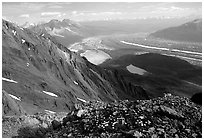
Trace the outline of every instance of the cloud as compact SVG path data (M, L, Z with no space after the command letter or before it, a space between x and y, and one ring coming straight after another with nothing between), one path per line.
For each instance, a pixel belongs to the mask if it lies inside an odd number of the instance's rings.
M72 11L72 14L77 14L77 11Z
M64 14L58 14L57 17L61 17L66 15L66 13L62 13Z
M36 2L32 3L34 2L22 2L20 3L19 1L19 5L17 4L12 7L20 10L20 11L24 10L31 11L38 11L44 9L42 8L46 8L46 5L41 3L36 3L38 2L34 3Z
M66 13L56 12L42 12L41 15L41 17L50 17L54 16L60 18L63 16L66 16Z
M91 13L91 15L99 15L96 13Z
M160 7L156 9L158 10L165 11L169 10L169 8L165 7Z
M103 15L104 16L117 15L121 15L123 13L119 12L99 12L95 13L97 12L91 12L93 13L88 13L88 15L99 16Z
M86 14L82 12L81 12L77 15L82 16Z
M185 11L188 12L189 12L190 9L188 8L183 8L175 6L171 6L169 7L158 7L154 10L151 11L151 13L164 14L165 13L166 14L170 13L168 14L172 13L173 15L173 13L178 14L178 11L180 13Z
M42 11L41 16L52 16L56 15L57 16L61 15L61 12L43 12Z
M120 12L102 12L98 14L110 15L123 14Z
M87 11L82 11L84 12L80 11L72 11L71 13L74 17L79 16L110 16L119 15L123 14L123 13L116 11L118 12L109 12L111 11L105 12L101 12Z
M171 6L170 8L173 10L184 10L184 9L179 7Z
M23 14L18 17L26 18L29 18L29 14Z
M53 6L49 6L49 8L56 9L60 9L64 7L57 5L51 5Z

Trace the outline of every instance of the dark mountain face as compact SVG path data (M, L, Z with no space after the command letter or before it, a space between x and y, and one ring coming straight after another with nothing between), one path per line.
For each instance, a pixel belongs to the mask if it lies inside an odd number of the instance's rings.
M72 109L75 103L85 102L89 100L96 100L108 102L123 99L128 99L132 100L139 99L148 99L148 96L142 87L133 85L124 80L124 79L119 72L110 70L105 70L90 63L85 58L81 58L78 54L70 52L67 48L57 42L57 40L45 32L39 34L30 30L30 29L21 28L9 22L3 20L2 27L2 74L3 80L2 84L3 94L3 115L20 114L32 114L41 111L46 111L62 112ZM57 21L52 21L53 25ZM16 108L12 107L16 106Z
M193 93L201 91L202 79L202 68L193 65L185 61L178 58L154 53L147 53L140 55L125 55L114 59L108 60L100 65L100 66L110 70L117 69L121 73L124 78L130 82L141 86L149 93L154 97L157 96L161 96L162 94L167 92L174 93L181 96L191 97Z
M180 25L181 26L172 27L161 30L155 32L150 34L150 37L154 37L163 39L179 41L194 42L202 42L202 19L196 19L196 20Z

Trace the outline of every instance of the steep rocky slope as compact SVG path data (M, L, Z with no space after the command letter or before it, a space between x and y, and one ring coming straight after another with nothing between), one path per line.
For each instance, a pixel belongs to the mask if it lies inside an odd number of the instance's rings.
M3 108L3 115L10 115L33 114L37 112L45 112L43 111L57 112L68 111L72 109L75 103L84 102L94 99L100 101L110 102L121 99L128 99L132 100L139 99L146 99L149 97L144 90L139 86L130 84L123 79L120 75L113 71L108 71L89 63L86 59L79 56L78 54L71 52L65 47L57 42L57 40L45 32L39 34L34 32L29 29L21 28L14 24L3 20L2 27L2 70Z

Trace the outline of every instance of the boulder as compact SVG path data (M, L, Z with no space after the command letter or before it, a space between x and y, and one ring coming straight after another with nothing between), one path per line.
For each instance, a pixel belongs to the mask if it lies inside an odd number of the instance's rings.
M155 113L157 113L161 115L165 115L172 118L184 118L184 116L173 109L172 109L169 107L162 105L158 106L160 107L156 106L154 108Z
M77 113L78 118L79 117L83 117L81 116L87 112L87 110L86 110L80 109Z
M59 121L53 120L52 122L52 126L54 130L59 129L57 128L61 128L62 125L61 124Z
M138 138L142 137L142 133L137 131L134 132L134 137Z
M194 94L191 98L191 101L197 104L202 105L202 92Z

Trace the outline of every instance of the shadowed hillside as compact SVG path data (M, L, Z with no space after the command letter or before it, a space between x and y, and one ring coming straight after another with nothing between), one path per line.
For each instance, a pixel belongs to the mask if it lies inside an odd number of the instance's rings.
M155 53L145 53L147 54L135 55L124 55L118 58L108 60L100 65L101 67L113 70L113 69L117 69L121 73L124 78L134 84L142 86L149 93L153 96L161 96L165 92L169 92L184 96L190 97L196 92L200 92L202 83L202 68L198 66L193 65L184 60L174 57L159 54ZM137 68L135 73L131 73L128 69L129 65ZM141 75L141 70L146 72Z

